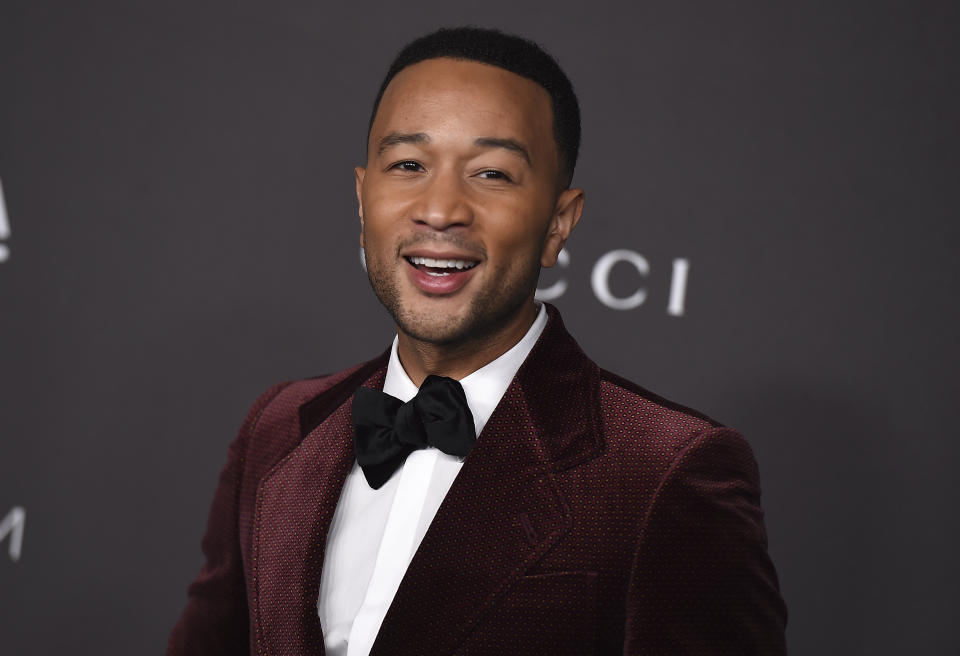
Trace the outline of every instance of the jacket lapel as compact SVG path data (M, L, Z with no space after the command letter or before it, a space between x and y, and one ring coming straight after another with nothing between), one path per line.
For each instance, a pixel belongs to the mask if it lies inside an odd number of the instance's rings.
M521 575L561 539L570 526L569 508L555 481L554 474L595 456L602 449L598 415L599 377L597 367L583 353L564 328L556 309L548 305L549 323L485 427L444 500L409 567L381 627L370 655L443 654L452 651Z
M300 427L302 439L296 448L275 465L259 484L256 502L252 551L255 593L251 603L258 654L318 656L323 653L323 636L318 616L317 605L327 534L340 494L354 457L350 398L360 384L382 388L387 359L381 356L314 398L300 406Z

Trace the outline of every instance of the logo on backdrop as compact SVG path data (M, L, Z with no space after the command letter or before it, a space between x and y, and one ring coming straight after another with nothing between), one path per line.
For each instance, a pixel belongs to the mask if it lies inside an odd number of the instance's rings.
M7 261L10 256L10 251L8 245L1 243L10 237L11 232L3 192L2 181L0 181L0 263Z
M26 516L25 510L21 507L17 506L10 510L8 514L0 521L0 544L9 537L8 553L10 558L13 562L17 562L21 558L24 528Z
M610 275L615 265L622 263L633 267L645 279L651 274L651 268L646 258L641 254L629 249L616 249L602 255L593 266L591 274L591 287L597 300L608 308L616 310L633 310L643 305L648 297L646 287L638 287L631 294L624 296L615 296L610 287ZM672 262L669 284L669 295L666 310L668 315L676 317L684 316L685 310L685 300L690 267L689 259L675 258ZM560 298L567 291L568 283L564 277L546 288L537 288L536 295L537 300L548 301ZM560 251L557 263L558 268L564 269L570 266L571 256L565 247ZM361 264L365 269L365 259L362 247L360 253Z
M642 306L647 298L646 288L640 286L630 294L623 296L614 295L610 287L610 275L615 265L623 263L633 267L645 279L651 274L651 268L646 258L641 254L629 249L615 249L604 254L594 263L591 273L591 288L598 301L610 309L619 310L631 310ZM686 291L690 266L689 260L684 258L674 258L672 264L669 286L669 297L666 309L667 315L679 317L684 315ZM566 292L568 284L566 278L562 278L547 288L537 288L536 299L547 301L561 297ZM568 268L570 264L570 255L566 248L560 251L557 263L557 268Z

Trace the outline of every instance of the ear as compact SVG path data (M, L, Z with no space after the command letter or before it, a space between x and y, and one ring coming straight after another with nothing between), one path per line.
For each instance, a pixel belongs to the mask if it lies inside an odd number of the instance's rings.
M581 218L585 197L584 190L578 189L566 189L558 196L541 254L541 266L546 267L551 267L555 265L560 251L563 247L567 239Z
M354 168L355 176L356 193L358 205L358 213L360 220L361 227L360 236L360 243L361 247L364 247L364 221L362 195L362 191L365 172L365 168L358 166Z

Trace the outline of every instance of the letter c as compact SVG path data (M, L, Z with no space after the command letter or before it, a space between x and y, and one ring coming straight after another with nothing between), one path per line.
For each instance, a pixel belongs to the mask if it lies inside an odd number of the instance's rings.
M609 285L609 276L612 269L615 264L622 261L632 264L643 277L649 274L649 265L646 259L640 254L628 249L618 249L605 254L598 259L593 268L591 276L591 283L594 292L599 301L611 309L622 310L629 310L640 306L646 300L646 291L641 287L630 296L623 298L616 297L611 293Z

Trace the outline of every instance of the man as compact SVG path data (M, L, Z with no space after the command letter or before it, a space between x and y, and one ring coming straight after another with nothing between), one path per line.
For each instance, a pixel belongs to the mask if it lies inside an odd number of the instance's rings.
M747 443L735 432L596 367L565 330L557 310L533 300L540 266L551 266L582 215L584 191L570 186L579 144L579 110L571 85L553 59L529 41L490 30L463 28L435 32L408 45L391 65L374 107L368 138L367 166L355 169L362 243L371 286L398 326L393 346L377 359L338 374L276 386L256 401L233 444L216 493L204 542L206 564L189 591L189 604L170 637L169 654L719 654L783 654L786 613L766 547L756 466Z

